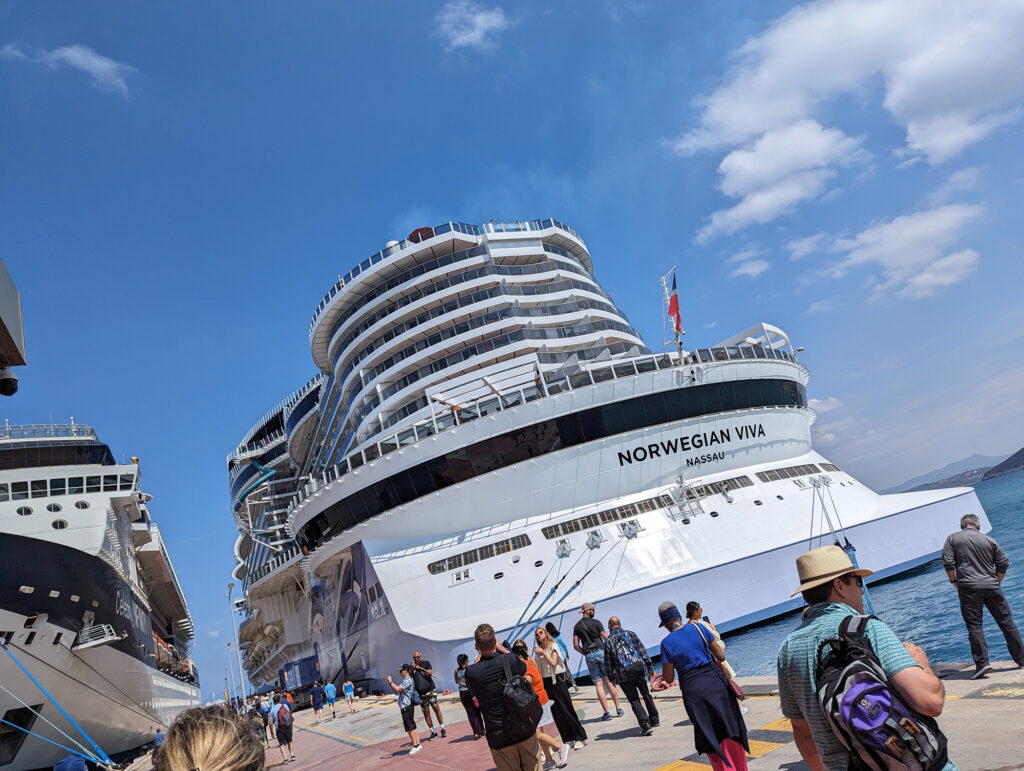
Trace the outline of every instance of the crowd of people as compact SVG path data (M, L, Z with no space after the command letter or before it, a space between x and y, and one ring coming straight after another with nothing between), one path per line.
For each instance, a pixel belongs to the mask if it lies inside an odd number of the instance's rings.
M883 621L864 614L864 580L872 571L857 567L840 546L825 546L802 555L795 561L800 583L796 591L806 602L799 626L785 639L777 657L781 713L792 722L795 744L809 768L840 771L861 758L903 753L921 768L956 771L935 718L941 714L946 693L921 647L899 639ZM618 695L621 688L643 736L650 736L661 721L651 684L661 691L679 685L696 752L706 756L714 771L745 771L750 748L741 703L745 697L725 657L723 641L697 601L688 602L683 613L673 601L663 602L657 609L659 624L666 632L660 646L660 683L642 639L613 615L604 627L592 603L584 603L572 635L572 649L583 657L603 710L601 721L625 715ZM568 660L568 647L552 622L535 628L531 644L523 639L499 642L493 627L483 622L474 631L475 661L460 653L452 675L474 739L485 737L497 771L540 771L567 766L570 751L586 747L588 736L571 701L570 688L578 692ZM294 761L291 693L281 692L254 701L244 718L225 705L185 711L170 727L153 757L156 771L264 769L264 751L276 737L284 763ZM1009 563L996 542L978 531L978 519L969 514L962 519L962 533L951 536L943 556L951 582L957 586L977 668L976 678L990 671L979 608L990 608L1018 665L1024 667L1024 647L999 586ZM431 663L418 652L399 668L400 679L386 678L397 700L413 755L423 750L415 718L418 705L432 740L448 736ZM837 706L867 679L885 691L886 708L901 719L887 721L889 734L858 728L858 721ZM321 721L325 702L335 716L335 688L316 683L309 694L315 721ZM355 690L347 680L342 689L351 710ZM860 694L857 703L872 710L875 696Z

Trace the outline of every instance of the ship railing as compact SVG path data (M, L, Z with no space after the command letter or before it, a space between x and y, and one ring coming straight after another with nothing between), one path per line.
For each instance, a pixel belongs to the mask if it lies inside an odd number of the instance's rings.
M566 231L583 245L583 239L577 232L560 221L549 218L547 219L508 223L490 223L483 227L450 221L442 225L430 229L433 233L428 237L435 237L450 232L456 232L471 236L479 236L483 233L535 232L555 228ZM321 314L344 287L362 273L383 261L408 248L419 244L422 238L416 240L404 239L373 254L340 278L325 295L315 310L309 326L310 339Z
M288 563L301 553L297 545L293 544L278 553L263 564L249 575L246 582L247 587L251 587L272 572Z
M97 435L93 428L87 425L71 423L67 424L8 424L5 420L5 424L0 430L0 439L25 439L58 437L63 438L71 437L96 439Z
M323 380L323 375L317 374L304 385L280 401L263 415L258 421L251 426L236 449L226 455L226 461L229 462L237 455L246 451L245 447L249 446L251 438L278 413L283 411L300 399Z
M384 455L478 418L545 397L602 383L662 370L735 360L776 360L799 364L793 353L758 345L699 349L680 357L672 352L627 358L584 360L579 351L573 359L563 362L560 368L543 373L543 382L498 395L489 395L441 412L436 412L430 417L384 437L318 473L310 475L299 487L288 506L288 515L309 496L353 470Z
M97 624L82 628L79 632L73 647L77 650L94 647L111 643L116 642L122 639L122 635L116 633L111 625L107 624Z

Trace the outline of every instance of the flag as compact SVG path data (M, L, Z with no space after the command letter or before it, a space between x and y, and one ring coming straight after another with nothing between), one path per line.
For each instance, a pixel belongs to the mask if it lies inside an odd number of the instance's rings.
M672 289L669 301L668 314L672 320L674 332L679 333L683 332L682 327L681 316L677 291L676 278L673 273L673 278Z

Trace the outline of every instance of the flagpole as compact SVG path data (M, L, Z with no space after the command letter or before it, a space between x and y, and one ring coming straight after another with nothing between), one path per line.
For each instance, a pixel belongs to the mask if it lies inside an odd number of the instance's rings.
M674 265L672 269L659 279L663 289L663 307L665 311L663 318L663 338L664 344L666 344L664 332L665 317L669 317L669 311L671 304L671 297L668 282L669 278L672 277L676 270ZM673 339L679 358L678 364L682 366L683 360L683 348L679 329L673 317L672 323Z

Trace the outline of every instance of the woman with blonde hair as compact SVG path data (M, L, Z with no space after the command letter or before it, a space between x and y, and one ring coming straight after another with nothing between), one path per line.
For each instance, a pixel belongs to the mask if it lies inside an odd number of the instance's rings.
M572 744L574 750L585 746L587 738L586 732L579 720L569 693L566 665L557 645L544 627L538 627L535 631L534 659L542 676L545 691L552 702L552 715L563 742Z
M186 710L177 717L168 729L164 743L153 754L154 771L265 771L264 748L252 729L227 706L215 705Z

